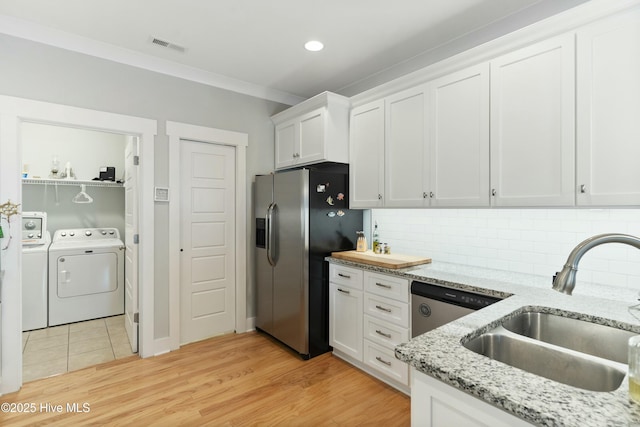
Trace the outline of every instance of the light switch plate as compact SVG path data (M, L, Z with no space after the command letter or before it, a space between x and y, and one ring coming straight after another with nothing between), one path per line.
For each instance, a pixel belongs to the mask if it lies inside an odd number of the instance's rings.
M155 192L154 199L155 201L164 202L168 202L169 200L169 188L165 187L155 187Z

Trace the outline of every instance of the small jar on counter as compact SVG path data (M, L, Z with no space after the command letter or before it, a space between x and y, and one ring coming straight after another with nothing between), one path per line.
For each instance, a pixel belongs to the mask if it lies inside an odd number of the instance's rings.
M384 244L384 254L391 254L391 248L389 244L385 243Z
M359 252L365 252L367 249L367 245L366 236L365 236L363 231L358 231L357 234L356 251Z

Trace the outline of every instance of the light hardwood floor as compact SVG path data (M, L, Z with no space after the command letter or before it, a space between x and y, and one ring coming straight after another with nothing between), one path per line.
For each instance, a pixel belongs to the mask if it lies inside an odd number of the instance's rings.
M34 413L0 413L0 425L20 426L49 424L66 425L142 425L175 426L180 425L257 426L408 426L410 422L410 398L328 353L305 362L265 335L254 332L215 338L184 346L180 350L144 360L134 356L26 384L19 392L0 396L1 403ZM85 412L68 412L74 405ZM56 405L62 405L61 413L55 412Z

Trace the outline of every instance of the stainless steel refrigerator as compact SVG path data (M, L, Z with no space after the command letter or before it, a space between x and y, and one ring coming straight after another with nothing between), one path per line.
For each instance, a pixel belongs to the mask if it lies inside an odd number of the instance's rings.
M362 230L362 210L348 210L348 165L334 164L326 169L319 170L299 169L256 177L254 189L255 223L255 248L257 308L256 327L285 344L306 359L329 351L328 300L328 263L323 259L334 251L356 249L356 231Z

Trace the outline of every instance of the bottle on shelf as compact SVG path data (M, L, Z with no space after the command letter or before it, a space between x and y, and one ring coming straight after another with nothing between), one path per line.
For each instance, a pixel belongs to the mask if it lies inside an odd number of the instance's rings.
M379 253L379 245L380 243L378 231L378 225L376 220L374 227L374 229L372 237L373 242L372 245L372 249L374 253Z

